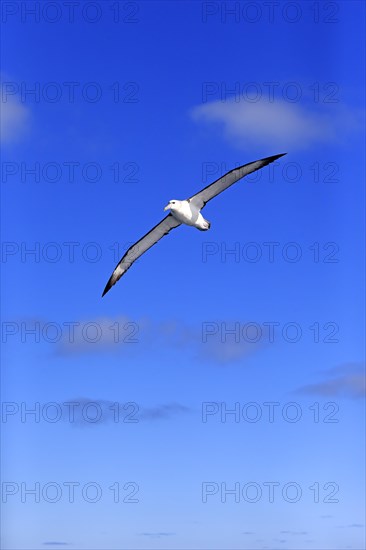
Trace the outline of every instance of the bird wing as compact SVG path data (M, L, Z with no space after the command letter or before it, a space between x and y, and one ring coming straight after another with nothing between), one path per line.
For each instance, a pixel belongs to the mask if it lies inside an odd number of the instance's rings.
M239 167L232 170L188 199L189 202L199 209L203 208L207 202L222 192L242 178L251 173L260 169L286 154L284 153L252 162Z
M164 236L168 234L172 229L182 224L170 214L166 217L137 242L129 248L120 261L113 272L103 292L102 296L104 296L110 289L124 274L139 257L155 244Z

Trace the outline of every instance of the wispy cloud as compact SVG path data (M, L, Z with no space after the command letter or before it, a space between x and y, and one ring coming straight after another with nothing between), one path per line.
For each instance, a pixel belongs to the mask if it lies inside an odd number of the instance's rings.
M92 353L104 351L120 350L122 346L127 349L129 345L139 343L140 339L140 331L144 324L122 316L113 318L103 317L93 319L68 322L67 326L63 327L62 336L57 344L57 352L62 355L67 354L75 354Z
M228 337L222 342L219 337L207 341L206 343L201 343L199 350L199 357L206 362L211 362L223 366L242 362L250 356L265 348L266 344L263 336L263 339L256 342L250 342L240 339L237 341L232 337Z
M95 399L84 397L66 399L63 403L66 410L73 413L65 414L63 418L78 427L87 427L115 422L124 423L140 423L153 421L168 420L172 418L192 412L191 408L179 403L160 404L152 407L143 406L134 402L121 403L116 401L101 399Z
M250 356L263 350L269 345L269 327L259 324L242 322L231 320L223 322L218 320L202 323L201 336L201 344L199 348L199 357L204 360L219 364L223 366L235 363L242 363ZM242 330L246 326L246 331Z
M307 535L308 533L308 531L296 531L284 530L280 532L281 534L298 535Z
M261 100L255 103L228 101L223 102L219 101L209 102L193 108L191 114L194 120L210 126L215 125L230 143L240 148L247 147L264 147L272 150L275 145L279 153L297 149L305 149L311 146L326 142L346 142L350 135L362 128L362 117L358 111L346 107L340 104L305 104L287 102L283 100L272 101L266 100Z
M364 523L351 523L348 525L337 525L338 529L362 529L366 526L365 525Z
M50 541L52 542L43 542L43 545L52 546L65 546L70 544L66 542Z
M31 117L29 109L23 104L13 98L9 98L4 102L0 102L0 128L1 132L0 137L2 145L13 144L22 140L30 129L30 125Z
M139 534L141 536L143 536L151 538L160 538L164 537L173 536L177 534L173 532L144 532Z
M364 397L366 392L365 364L361 363L346 363L338 366L325 372L325 379L315 383L302 386L296 390L296 393L315 395L319 395L328 397L333 396L342 396L356 399Z
M169 419L173 416L189 413L191 409L183 405L176 403L171 403L173 404L161 405L155 407L147 408L143 408L141 411L140 418L143 420L150 420Z
M262 339L257 342L251 342L242 338L237 338L233 334L222 337L220 329L221 324L220 320L211 321L208 323L213 330L206 334L207 322L205 322L200 325L188 325L178 320L166 320L168 321L157 323L151 321L146 323L144 333L145 343L149 342L156 346L163 347L172 347L183 351L188 350L195 359L214 364L223 365L240 361L252 353L262 348L266 336L264 333ZM226 321L225 326L235 326L235 322Z
M21 326L37 331L41 340L50 345L56 355L74 355L119 352L128 352L132 347L135 353L141 351L145 353L157 348L166 348L178 350L190 354L191 358L213 364L222 365L241 362L251 355L263 349L268 343L269 328L263 327L259 339L255 338L256 334L250 335L246 338L240 336L239 332L233 333L232 327L245 325L245 322L216 320L193 325L189 325L182 321L171 319L159 322L149 319L131 319L125 316L119 316L69 321L59 323L45 319L20 319L13 323L17 329L17 336L22 333Z

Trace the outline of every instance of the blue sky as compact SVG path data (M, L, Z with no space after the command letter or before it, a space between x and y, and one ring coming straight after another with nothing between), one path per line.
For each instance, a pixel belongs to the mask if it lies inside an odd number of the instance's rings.
M2 325L3 549L31 550L45 548L96 549L226 548L249 549L364 549L364 259L364 5L360 2L104 2L61 3L2 2L2 75ZM209 204L203 213L212 224L209 233L181 226L143 256L102 300L102 291L121 254L164 216L163 209L170 199L188 197L236 165L283 152L289 155L239 183Z

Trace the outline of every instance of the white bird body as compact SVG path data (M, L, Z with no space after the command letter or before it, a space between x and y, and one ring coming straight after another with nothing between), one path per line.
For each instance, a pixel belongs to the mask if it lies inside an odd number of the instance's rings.
M203 218L199 208L193 204L189 200L171 200L164 210L170 210L175 219L184 224L195 227L201 231L205 231L209 229L211 224Z
M208 230L211 225L201 214L201 209L213 198L247 175L258 170L280 158L284 154L280 154L252 162L233 169L217 180L186 200L171 200L164 210L170 210L170 213L136 243L129 248L115 268L104 290L103 297L117 281L122 277L135 261L138 258L148 250L173 229L183 224L192 226L202 231Z

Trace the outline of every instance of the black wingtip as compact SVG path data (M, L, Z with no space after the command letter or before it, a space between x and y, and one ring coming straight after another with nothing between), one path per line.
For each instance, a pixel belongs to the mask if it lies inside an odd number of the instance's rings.
M286 155L288 153L280 153L282 154L278 154L270 157L269 156L267 160L271 162L272 162L277 159L281 157Z
M109 280L103 292L102 297L104 297L104 296L110 289L113 285L112 285L110 280Z

